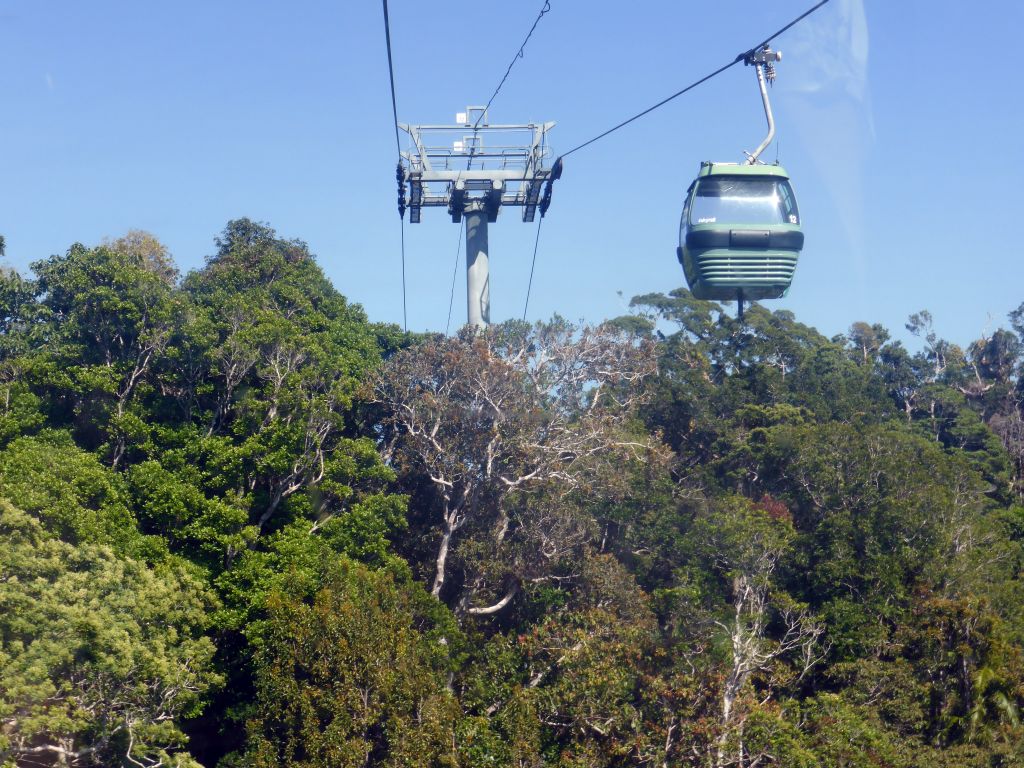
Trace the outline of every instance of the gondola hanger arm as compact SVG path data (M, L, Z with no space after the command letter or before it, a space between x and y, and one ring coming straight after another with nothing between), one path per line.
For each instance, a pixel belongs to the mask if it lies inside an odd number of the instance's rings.
M744 54L744 64L754 66L768 125L768 134L753 153L747 153L747 163L755 166L761 153L766 149L773 139L775 134L775 127L773 115L767 89L767 83L773 82L775 78L775 71L774 64L782 59L781 52L771 50L770 46L766 45Z

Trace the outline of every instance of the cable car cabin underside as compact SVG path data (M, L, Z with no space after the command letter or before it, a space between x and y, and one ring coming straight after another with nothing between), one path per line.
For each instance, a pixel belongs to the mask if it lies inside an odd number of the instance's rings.
M696 298L708 300L756 300L781 298L788 293L804 241L796 201L785 170L779 166L703 162L696 181L689 188L680 226L680 242L677 253L691 291Z

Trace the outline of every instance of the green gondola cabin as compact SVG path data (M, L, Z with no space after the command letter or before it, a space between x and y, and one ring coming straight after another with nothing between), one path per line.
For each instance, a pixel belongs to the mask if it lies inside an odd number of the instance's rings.
M689 188L680 226L680 240L677 253L691 291L698 299L743 301L781 298L788 292L804 240L796 200L786 172L781 166L702 162L699 174Z

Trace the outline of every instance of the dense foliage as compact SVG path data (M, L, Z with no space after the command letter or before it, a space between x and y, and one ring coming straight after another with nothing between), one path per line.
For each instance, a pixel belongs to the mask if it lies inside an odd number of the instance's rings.
M1024 305L997 331L962 348L938 337L927 310L911 315L906 326L920 348L910 351L879 325L860 322L831 340L784 312L753 305L741 320L683 290L634 298L634 313L598 327L513 323L449 338L410 336L371 321L328 283L306 246L246 219L229 223L204 267L181 278L161 243L142 232L34 263L31 276L0 270L0 766L447 766L451 768L817 766L1024 766Z

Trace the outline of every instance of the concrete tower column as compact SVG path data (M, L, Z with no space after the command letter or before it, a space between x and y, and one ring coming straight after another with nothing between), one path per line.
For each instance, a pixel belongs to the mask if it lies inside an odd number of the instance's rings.
M487 213L482 201L474 200L468 204L464 214L466 222L467 288L467 311L468 323L480 329L486 328L490 321L489 288L488 229Z

